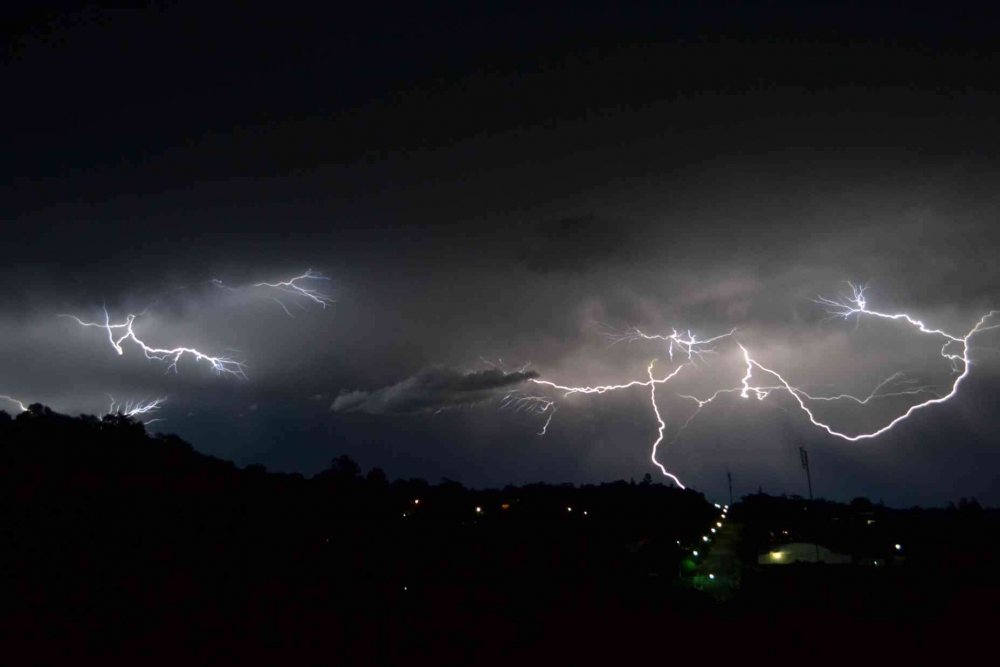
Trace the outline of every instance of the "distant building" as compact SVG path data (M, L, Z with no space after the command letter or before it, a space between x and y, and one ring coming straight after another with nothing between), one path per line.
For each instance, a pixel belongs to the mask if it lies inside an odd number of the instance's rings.
M819 554L818 562L830 564L851 564L853 560L851 555L836 553L825 547L807 543L798 542L781 545L770 552L758 555L758 565L773 565L792 564L798 562L806 562L813 563L817 562L817 549Z

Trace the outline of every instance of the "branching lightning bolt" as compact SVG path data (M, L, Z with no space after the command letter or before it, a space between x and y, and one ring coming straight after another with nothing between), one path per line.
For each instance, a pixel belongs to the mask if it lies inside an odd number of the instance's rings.
M138 415L145 415L159 410L162 403L166 401L166 397L157 398L151 401L133 401L117 402L113 395L107 394L110 401L109 411L104 415L117 415L129 417L134 417ZM143 422L146 425L165 420L159 418L156 418Z
M923 333L941 337L945 339L940 352L942 357L948 360L957 375L947 393L910 406L906 411L881 428L871 432L851 435L835 430L829 425L816 419L806 402L810 400L835 400L847 398L863 404L876 397L891 395L914 395L929 391L928 386L887 394L878 394L878 390L890 381L883 381L867 399L860 399L847 395L832 397L814 397L793 386L777 372L764 366L752 358L746 348L740 345L747 368L742 384L741 397L746 398L752 390L761 401L769 394L767 389L749 385L754 367L775 377L779 382L781 388L789 392L809 418L811 423L832 435L852 442L874 438L886 432L919 410L948 401L957 394L960 384L968 376L972 363L968 355L970 338L978 333L999 328L1000 325L986 325L987 321L1000 312L993 310L982 317L970 331L963 336L955 336L938 329L929 328L921 321L905 313L892 314L869 310L864 295L865 287L848 283L853 291L851 296L842 295L839 300L820 297L816 302L830 307L829 313L834 318L841 317L846 320L853 316L868 315L888 320L905 321ZM958 344L961 352L949 352L949 347Z
M575 394L602 394L612 391L617 391L635 387L650 387L651 402L658 426L658 435L653 445L651 459L664 475L672 478L679 487L685 488L678 478L667 470L657 459L657 451L663 439L666 426L656 402L656 386L668 382L676 377L686 366L695 364L697 359L703 359L702 354L714 351L712 348L700 349L699 348L733 335L736 331L735 327L730 332L701 341L689 331L686 339L674 330L670 336L653 336L644 334L637 329L630 330L622 337L616 338L615 342L626 340L669 340L669 352L672 359L675 343L687 357L687 361L679 365L671 372L661 379L655 378L652 373L656 360L652 361L647 369L648 381L635 380L624 384L589 386L570 386L557 384L548 380L532 379L532 383L564 392L564 396Z
M329 280L329 278L309 268L306 272L289 280L273 283L262 282L254 284L253 287L262 287L271 288L298 297L305 298L319 304L324 309L329 305L335 303L334 299L316 289L302 286L296 283L312 280ZM272 297L282 308L289 317L294 317L285 304L279 299ZM305 310L301 303L295 301L297 306ZM219 287L223 287L219 281L214 281Z
M956 395L963 380L968 376L972 363L969 357L970 341L975 334L1000 328L1000 324L987 325L988 321L1000 312L995 309L983 316L969 332L961 336L956 336L939 329L929 327L919 320L905 313L885 313L868 309L864 287L850 283L851 295L841 294L839 299L819 297L815 302L827 307L831 319L869 316L886 320L905 321L921 333L943 338L940 355L949 361L956 376L948 389L931 385L916 386L917 380L905 379L904 373L896 373L883 380L864 398L844 393L830 396L814 395L792 384L776 371L753 359L746 347L737 341L746 368L738 386L721 389L703 399L692 395L678 394L682 398L694 401L698 405L673 437L673 443L700 412L721 395L738 393L741 398L749 398L751 394L761 402L775 391L788 391L813 424L833 436L852 442L878 437L919 410L948 401ZM564 397L573 394L599 394L641 386L650 388L653 412L658 425L657 436L652 449L652 461L662 472L683 488L677 477L667 471L657 458L658 447L663 442L666 423L656 402L656 388L675 377L685 365L693 364L715 350L704 346L735 335L736 330L701 341L688 330L686 337L675 329L668 335L647 335L635 327L622 333L615 332L604 335L612 340L611 345L640 340L666 341L671 361L677 349L687 360L662 380L653 377L654 360L647 369L648 380L596 386L568 386L541 379L532 379L533 384L564 392ZM834 429L828 424L818 420L808 404L812 402L850 401L864 406L877 399L927 395L931 397L910 406L907 410L884 426L873 431L851 435ZM778 382L766 385L753 384L754 368L774 377ZM548 406L549 398L533 396L524 398L540 406Z
M129 314L123 323L112 324L106 308L104 308L105 323L86 322L73 315L59 315L72 319L82 326L104 329L107 333L112 346L120 356L124 354L122 345L126 340L130 340L139 346L147 359L170 362L166 370L177 372L177 363L186 354L194 357L196 361L206 360L219 375L230 375L245 379L244 363L225 356L211 356L193 348L185 347L177 347L170 349L151 347L136 336L133 327L135 320L144 313L137 315Z

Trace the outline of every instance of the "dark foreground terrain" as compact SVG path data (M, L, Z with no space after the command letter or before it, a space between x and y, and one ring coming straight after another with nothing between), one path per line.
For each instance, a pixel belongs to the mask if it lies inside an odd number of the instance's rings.
M492 664L556 662L560 664L735 659L755 664L780 656L822 662L849 660L862 663L963 656L993 637L1000 587L994 554L998 523L995 513L967 500L948 510L891 511L860 499L849 505L749 495L725 517L700 494L644 481L581 487L540 485L473 492L454 482L387 481L378 469L365 475L346 457L312 479L245 468L201 455L175 436L152 437L128 418L69 418L34 405L14 420L0 412L0 635L6 664L90 662L99 664L370 662ZM854 565L757 566L757 555L797 540L820 541L855 558ZM708 544L700 538L717 521L725 524Z

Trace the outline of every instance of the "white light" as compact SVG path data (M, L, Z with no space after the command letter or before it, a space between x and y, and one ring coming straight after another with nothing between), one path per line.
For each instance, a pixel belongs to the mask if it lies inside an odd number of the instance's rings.
M713 580L715 579L714 574L709 574L709 578Z
M897 544L894 545L896 550L901 550L901 545L897 543Z
M584 516L587 516L588 514L587 510L586 512L585 510L583 513Z
M419 504L420 502L420 500L418 499L413 500L414 504Z
M714 533L716 533L716 529L715 528L711 528L711 532Z
M721 505L717 503L714 506L717 508L721 508Z
M567 507L567 511L570 512L572 512L572 508L571 507Z
M404 591L407 591L408 589L408 587L404 586Z
M770 555L772 559L776 560L780 560L782 558L783 554L782 552L772 552Z
M702 538L704 542L708 542L709 540L710 539L706 536L702 536L704 537Z
M477 506L475 509L476 513L481 513L482 511L481 507Z
M720 528L722 527L722 523L721 522L717 522L716 526Z
M693 551L693 555L697 557L699 554L699 552L697 551Z

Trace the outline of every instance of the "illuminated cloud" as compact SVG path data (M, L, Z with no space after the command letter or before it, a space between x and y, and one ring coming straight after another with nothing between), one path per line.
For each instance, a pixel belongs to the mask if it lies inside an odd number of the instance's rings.
M426 368L396 384L374 391L353 391L339 394L331 406L333 412L363 412L371 414L410 414L432 412L452 407L474 405L496 398L498 390L510 388L539 376L535 371L519 371L507 373L497 369L469 372L438 366Z

